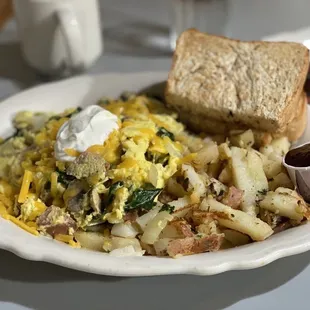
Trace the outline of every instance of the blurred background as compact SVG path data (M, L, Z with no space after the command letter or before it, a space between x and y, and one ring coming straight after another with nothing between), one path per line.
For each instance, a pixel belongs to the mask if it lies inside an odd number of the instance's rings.
M163 55L169 54L173 39L184 29L194 27L207 32L247 40L254 40L280 32L291 31L310 26L309 19L310 1L304 0L211 0L99 0L101 13L105 48L105 53L116 53L142 56ZM0 38L12 40L17 36L11 19L10 6L11 0L0 0L1 26Z
M193 27L206 32L246 40L257 40L271 36L279 38L279 34L284 33L284 39L291 38L296 41L299 33L301 42L310 37L310 25L309 20L310 0L174 0L98 0L101 19L101 30L104 48L101 57L86 71L90 73L146 71L151 70L169 70L172 52L178 35L186 28ZM38 78L34 72L28 68L20 53L19 41L16 24L12 7L12 0L0 0L0 83L2 83L0 98L3 98L22 88L28 87L42 81L42 77Z

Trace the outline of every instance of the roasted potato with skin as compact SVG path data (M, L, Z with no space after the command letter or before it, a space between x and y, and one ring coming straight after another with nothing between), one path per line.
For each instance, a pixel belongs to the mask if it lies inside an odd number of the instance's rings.
M163 230L160 235L160 239L163 238L180 238L191 237L194 235L191 229L191 226L184 220L174 220L170 222L169 222L165 228Z

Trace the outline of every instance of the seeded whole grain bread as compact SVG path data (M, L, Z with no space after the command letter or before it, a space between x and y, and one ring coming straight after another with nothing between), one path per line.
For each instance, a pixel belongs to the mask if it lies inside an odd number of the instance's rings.
M309 50L299 43L277 42L244 42L202 33L194 29L189 29L181 34L178 40L171 69L169 74L165 96L167 104L178 111L182 120L186 122L188 126L197 131L204 131L212 133L223 133L232 129L252 128L277 135L284 134L289 131L288 127L292 120L305 117L300 111L303 105L299 103L303 95L303 86L309 69Z

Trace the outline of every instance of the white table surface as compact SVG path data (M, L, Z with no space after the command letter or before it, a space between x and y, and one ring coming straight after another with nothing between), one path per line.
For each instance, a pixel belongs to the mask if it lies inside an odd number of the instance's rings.
M282 259L264 267L254 270L229 272L211 277L185 276L172 276L137 278L117 278L91 275L58 267L50 264L23 260L8 252L0 251L0 309L51 309L106 309L110 310L119 309L147 309L212 310L227 309L231 310L282 309L309 309L310 265L310 252ZM89 70L90 74L115 71L124 72L154 70L169 70L170 56L166 51L140 47L132 43L121 31L126 30L144 32L146 27L156 35L166 34L169 17L168 10L161 10L167 1L133 0L129 1L121 0L107 1L102 1L105 28L106 52L94 66ZM281 31L292 30L307 26L310 4L308 1L258 0L227 0L229 7L224 29L222 22L214 26L215 31L244 39L255 39ZM6 97L40 82L39 78L23 63L18 47L14 22L11 22L0 34L0 98Z

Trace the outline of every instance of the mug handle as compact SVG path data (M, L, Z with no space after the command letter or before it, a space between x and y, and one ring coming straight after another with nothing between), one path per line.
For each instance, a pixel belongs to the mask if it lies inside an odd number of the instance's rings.
M71 8L67 7L62 7L56 11L56 15L59 22L60 29L64 36L66 42L66 46L70 63L72 69L78 71L82 70L85 66L85 61L83 55L83 42L81 30L77 19L75 14Z

